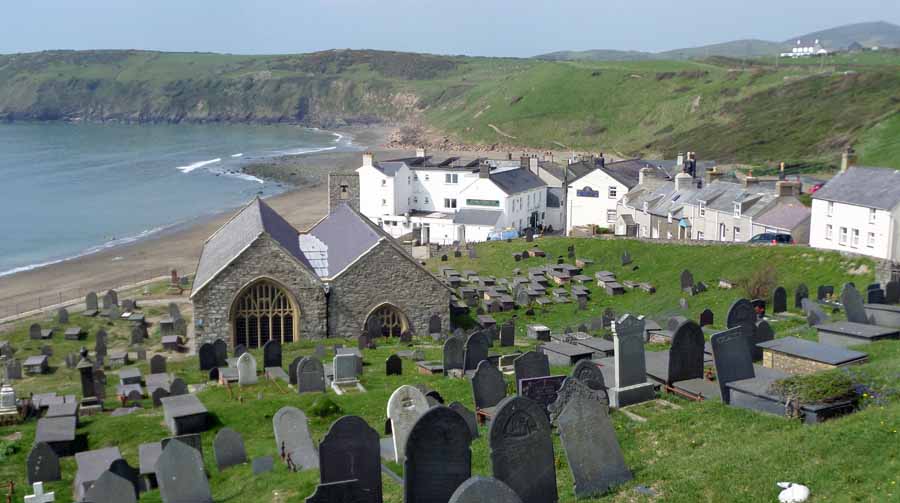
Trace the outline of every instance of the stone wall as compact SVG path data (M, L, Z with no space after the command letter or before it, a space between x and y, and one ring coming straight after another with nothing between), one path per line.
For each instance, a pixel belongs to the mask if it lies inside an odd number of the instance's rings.
M762 363L764 367L780 370L794 375L805 374L810 374L821 371L836 368L835 366L828 364L771 351L772 350L764 350Z
M355 173L346 173L344 174L328 174L328 190L329 214L339 203L347 203L358 212L360 208L360 188L359 175ZM342 195L342 185L347 187L347 194Z
M328 304L329 314L329 333L331 337L354 337L360 335L370 311L387 302L398 308L406 315L413 333L420 336L427 335L429 318L433 313L441 316L443 332L449 331L449 307L451 293L449 289L386 241L382 241L375 248L331 282Z
M230 322L230 311L236 297L245 286L259 279L267 278L284 287L293 296L300 312L298 331L300 338L326 338L326 301L323 285L314 273L301 265L270 237L263 235L194 296L195 344L197 348L203 343L223 338L231 349L233 343Z

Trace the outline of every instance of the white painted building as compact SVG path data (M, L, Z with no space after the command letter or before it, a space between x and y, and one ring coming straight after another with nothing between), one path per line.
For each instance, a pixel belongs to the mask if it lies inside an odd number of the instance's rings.
M798 40L797 41L795 46L788 52L784 52L780 54L781 57L800 58L804 57L823 56L830 54L831 52L824 48L817 38L812 44Z
M862 254L881 259L900 261L900 171L888 168L852 167L837 175L813 195L810 245L816 248Z
M585 174L569 181L566 200L566 234L570 234L574 227L594 226L606 229L614 229L617 221L617 206L627 193L639 184L641 168L649 168L656 171L651 162L634 159L615 162L596 164Z
M375 162L371 154L364 154L363 165L357 170L360 180L360 212L396 238L415 232L419 233L422 242L451 244L455 241L483 241L504 230L523 232L525 228L541 226L546 216L547 192L545 183L528 169L507 163L480 159L464 163L453 157L437 164L420 149L418 157L389 161Z

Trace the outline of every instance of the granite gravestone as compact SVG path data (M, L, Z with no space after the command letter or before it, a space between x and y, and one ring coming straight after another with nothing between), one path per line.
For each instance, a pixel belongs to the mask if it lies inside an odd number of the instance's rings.
M315 469L319 467L319 457L316 451L308 429L308 421L306 415L295 407L286 406L278 410L273 417L273 427L277 450L283 459L287 460L289 458L298 471L306 469Z
M167 372L167 361L165 356L157 354L150 358L150 374L163 374Z
M699 320L699 325L702 327L714 324L714 315L713 311L709 309L705 309L700 315Z
M85 298L85 306L86 304L85 315L88 316L95 316L99 310L98 299L96 292L89 292Z
M442 330L442 323L441 318L438 314L434 314L430 316L428 324L429 335L441 334Z
M762 349L755 346L754 342L757 316L752 304L748 299L738 299L730 306L727 316L726 328L740 328L745 335L745 341L747 342L749 351L753 360L758 360L762 359Z
M772 310L774 314L782 313L787 311L787 292L785 288L780 286L774 290L773 295L773 301Z
M112 462L109 467L109 471L127 481L132 489L135 498L139 498L140 491L139 478L139 470L130 466L126 460L120 458ZM114 502L118 500L110 500Z
M238 358L247 352L247 350L246 346L242 344L239 344L234 347L233 358Z
M37 442L33 446L27 457L26 464L27 479L29 484L37 482L49 482L61 480L61 474L59 457L47 443L43 442Z
M509 320L502 325L500 331L500 347L510 347L514 346L515 342L515 323L513 320Z
M227 366L227 344L223 339L217 339L213 342L213 346L215 351L216 362L215 366L219 368Z
M896 281L888 281L885 286L885 302L888 304L896 304L900 303L900 282Z
M227 427L220 430L215 437L213 445L215 458L217 466L220 471L239 464L246 463L247 459L246 451L242 437L239 433L232 429Z
M280 341L273 339L271 339L263 345L264 368L276 367L281 368L282 366L282 347Z
M646 381L646 365L644 351L644 334L645 322L643 318L637 318L627 314L615 323L613 328L614 336L615 386L609 389L610 400L612 405L618 408L652 399L655 394L653 384Z
M170 396L170 392L162 387L154 389L151 395L153 404L154 407L158 407L162 405L162 399Z
M829 319L827 314L822 310L819 304L807 298L802 300L802 307L807 316L807 321L810 326L815 326L824 323Z
M805 284L801 283L797 287L794 293L794 303L795 309L802 309L803 307L802 303L803 299L807 299L809 296L809 289Z
M603 374L597 364L589 360L579 360L573 369L571 376L585 384L592 390L605 390L607 388Z
M502 373L488 361L482 361L479 365L472 378L472 383L473 397L476 409L485 409L496 406L499 402L505 398L507 393L507 385Z
M518 358L513 363L515 374L516 384L523 379L527 379L546 376L550 375L550 370L549 361L547 355L534 351L528 351Z
M416 421L409 434L406 446L406 457L404 465L404 503L424 503L449 501L455 490L471 476L471 458L469 426L459 414L448 407L437 406L428 410Z
M828 299L834 295L834 287L830 285L820 285L817 290L817 300L821 301Z
M217 368L215 349L212 343L203 343L198 350L199 367L201 371L208 371L213 368Z
M467 338L465 346L465 366L464 371L475 370L480 362L487 359L489 348L491 344L487 336L481 331L476 331Z
M574 481L574 490L576 497L581 498L603 493L614 487L633 479L632 474L626 465L615 433L615 429L608 415L608 409L602 402L577 396L565 406L558 419L559 434Z
M508 485L521 499L523 503L555 503L558 499L553 446L548 418L542 406L525 397L514 396L504 399L497 407L497 411L490 425L489 438L490 453L494 477Z
M880 288L880 285L876 284L878 286L868 288L866 294L866 302L870 304L886 304L886 295L884 290Z
M463 372L465 365L465 342L462 337L454 336L449 338L444 342L443 349L443 367L445 375L451 375L457 372Z
M469 479L458 487L451 497L448 503L521 503L521 498L504 483L494 478L476 476Z
M632 263L633 260L631 256L628 252L627 250L623 252L621 258L621 264L623 267L628 265Z
M402 375L402 360L397 354L392 354L386 359L385 366L386 376L396 375Z
M324 367L320 361L313 357L305 357L297 364L296 371L296 378L298 393L317 392L326 392L326 384Z
M37 323L32 323L29 328L29 338L33 340L40 340L42 337L42 330L41 325Z
M758 344L773 340L775 335L774 330L766 320L760 320L756 325L754 333L754 338L752 342L755 347Z
M169 387L169 396L176 396L185 395L189 393L188 387L184 380L180 378L175 378L171 383Z
M752 378L755 374L752 361L747 355L747 334L740 327L736 327L713 335L710 340L713 351L717 381L719 385L722 401L726 404L730 403L730 394L726 384L733 381Z
M417 388L407 385L403 385L395 390L390 397L387 404L387 416L390 420L393 436L394 457L396 462L402 463L405 458L405 448L408 436L418 418L429 410L429 404L424 394Z
M840 298L848 321L854 323L869 324L868 316L866 315L863 298L857 289L849 284L845 284L842 290Z
M555 402L558 397L558 393L567 377L562 375L555 375L518 380L518 395L524 397L528 398L540 404L546 411Z
M288 370L289 380L289 384L293 385L297 385L297 367L300 362L305 357L301 356L297 356L289 365Z
M333 423L319 445L320 454L320 482L324 484L352 479L357 480L361 491L365 496L364 502L379 503L383 502L379 436L363 419L356 416L343 416Z
M473 412L467 409L464 405L459 402L453 402L449 404L449 408L457 412L466 422L469 427L470 433L472 439L479 437L477 418Z
M692 274L689 270L685 270L681 273L680 280L681 291L693 292L694 284L694 278Z
M202 458L200 452L184 442L175 441L166 443L156 463L156 475L162 501L166 503L182 502L201 503L213 503L208 481L205 474Z
M555 401L547 407L550 417L551 424L556 424L558 418L569 402L576 399L594 400L603 403L607 408L609 404L608 394L605 389L600 389L594 390L581 381L572 377L564 378L561 386L557 392Z
M243 353L238 359L237 363L238 377L238 382L240 386L251 385L258 383L257 368L256 361L250 353Z
M705 339L701 326L689 320L680 324L674 333L668 355L668 366L667 385L676 382L703 377L703 368Z
M93 503L137 503L137 498L135 492L134 487L130 481L106 469L97 479L87 491L83 501ZM167 500L170 501L179 501L177 500Z
M69 323L69 314L67 309L63 307L57 310L57 321L61 324L65 324Z

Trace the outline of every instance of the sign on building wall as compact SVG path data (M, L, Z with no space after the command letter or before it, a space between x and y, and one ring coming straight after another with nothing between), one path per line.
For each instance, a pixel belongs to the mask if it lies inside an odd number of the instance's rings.
M478 206L497 207L501 206L499 200L491 200L471 199L467 199L466 202L467 206Z
M590 186L586 186L576 192L577 196L580 197L588 197L599 198L599 192L594 190Z

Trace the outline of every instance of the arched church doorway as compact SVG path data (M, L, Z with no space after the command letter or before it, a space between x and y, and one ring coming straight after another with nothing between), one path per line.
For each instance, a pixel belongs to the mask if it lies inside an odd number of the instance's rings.
M259 348L272 338L286 344L298 339L299 319L300 315L298 307L284 288L269 280L260 280L249 285L237 296L232 309L233 347L243 345L248 348Z
M367 328L372 323L380 323L382 336L385 337L398 337L405 331L409 329L409 324L406 315L398 308L390 304L383 304L372 311L367 318L366 323Z

